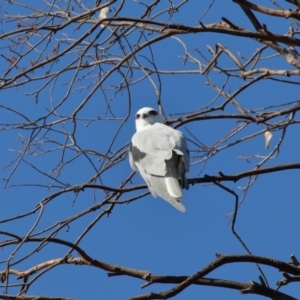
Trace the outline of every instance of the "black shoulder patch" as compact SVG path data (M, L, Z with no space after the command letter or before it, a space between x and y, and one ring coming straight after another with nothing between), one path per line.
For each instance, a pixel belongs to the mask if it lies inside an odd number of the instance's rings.
M137 162L144 158L146 155L147 154L141 151L135 146L131 143L130 145L130 149L134 162Z

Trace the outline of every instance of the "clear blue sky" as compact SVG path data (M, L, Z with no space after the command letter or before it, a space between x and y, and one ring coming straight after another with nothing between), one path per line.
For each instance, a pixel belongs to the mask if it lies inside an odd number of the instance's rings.
M150 195L126 205L116 205L109 217L102 218L82 240L80 245L91 257L113 264L143 270L159 275L192 275L215 259L215 254L245 254L245 250L231 232L230 219L226 216L234 210L234 197L216 186L198 184L185 191L183 203L188 211L182 214L160 198L155 199ZM299 171L286 171L279 173L262 175L250 189L238 212L236 230L254 255L266 256L288 262L291 254L299 255L298 229L300 224L299 217ZM124 276L108 277L106 272L95 268L83 266L62 265L55 268L39 278L30 288L28 295L45 295L94 300L98 299L113 300L125 299L145 293L167 291L172 285L155 284L140 290L144 281ZM35 183L49 186L50 180L29 165L37 165L48 175L59 165L62 150L49 151L57 147L51 140L65 142L65 135L43 131L38 134L43 142L39 149L30 148L34 155L26 155L9 182L10 188L4 188L5 180L1 185L1 198L0 220L30 211L45 197L58 190L30 186ZM24 119L3 107L14 108L33 120L45 115L49 109L63 99L74 72L69 72L60 77L51 94L51 85L41 93L37 103L35 97L27 94L37 90L44 81L36 81L30 84L0 91L0 139L1 169L15 158L30 132L22 129L7 130L7 124L21 123ZM105 153L122 121L96 120L89 124L87 118L124 118L128 110L128 95L125 91L109 99L114 93L108 87L119 85L123 77L115 71L103 85L104 92L99 88L79 114L76 130L77 144L83 149ZM161 99L165 114L171 117L176 113L187 113L200 109L212 101L217 94L206 83L210 77L220 88L226 79L222 74L213 71L206 77L199 74L161 75ZM207 175L217 175L220 169L225 175L253 169L275 146L280 138L280 131L275 131L268 151L264 149L264 137L260 135L220 152L208 160L207 164L199 162L200 156L195 145L189 144L192 155L192 166L190 178ZM62 195L46 205L40 222L35 232L71 217L101 201L105 196L105 192L86 190L77 196L72 193ZM299 85L284 85L273 81L265 80L253 86L236 98L246 108L252 109L296 100L299 94ZM240 53L247 58L262 44L244 38L208 33L194 35L178 36L187 46L190 53L204 62L195 48L211 59L206 44L214 48L216 43L222 44L235 54ZM110 155L129 142L135 130L134 115L138 109L147 106L157 108L157 95L150 81L146 79L131 86L131 104L130 117L121 130L112 146ZM153 45L156 67L160 70L197 70L197 65L190 62L184 63L184 49L178 41L172 38ZM188 130L206 146L213 145L234 127L236 121L223 119L190 123L180 128L189 139L193 139ZM242 11L231 1L215 1L213 7L201 21L205 24L220 22L223 15L237 25L253 30L252 26ZM257 296L242 296L238 291L194 285L182 292L176 299L257 299ZM75 89L57 111L59 116L49 116L47 123L70 115L92 89L97 68L91 73L91 77L74 84ZM287 131L284 142L277 157L268 161L265 167L299 161L300 147L298 125L292 125ZM71 185L82 184L96 174L89 160L81 156L66 165L58 179ZM230 264L211 273L208 277L240 281L247 283L251 280L258 282L259 273L254 264ZM161 15L158 20L195 26L211 1L190 1L171 19ZM12 268L24 271L44 261L62 257L69 250L62 246L48 245L40 251ZM57 237L74 242L86 227L101 213L102 209L88 214L61 231ZM116 188L131 172L127 157L100 177L104 184ZM38 217L37 213L25 219L0 224L0 230L12 232L21 236L28 234ZM144 10L143 6L134 1L127 1L119 15L126 17L139 17ZM65 48L64 39L78 37L92 24L86 24L77 30L73 27L57 33L56 39L61 39L61 49ZM288 21L267 18L257 14L261 21L267 23L270 30L282 34L286 33ZM274 69L294 69L281 57L271 59L263 59L259 66ZM273 268L262 267L272 288L283 276ZM249 126L232 140L258 132L265 128L261 124ZM24 14L26 10L4 3L0 13ZM12 262L16 261L32 251L36 245L29 244L17 251ZM151 67L148 59L150 53L147 49L137 55L140 65ZM232 78L225 92L231 92L246 82L238 78ZM224 184L241 196L242 192L240 188L246 185L246 179L235 183ZM73 131L74 124L70 120L52 127L57 130ZM75 57L74 53L63 57L52 67L55 71ZM280 289L297 298L299 294L296 283ZM5 261L17 246L11 246L0 251L0 261ZM223 53L219 61L224 68L236 67ZM4 23L0 26L3 32L16 29L16 23ZM14 163L1 171L1 178L7 178L14 167ZM98 170L104 161L91 154L91 160ZM64 155L66 160L77 157L73 146ZM143 183L142 179L136 174L127 186ZM0 44L3 54L8 55L6 47L9 41L3 40ZM103 42L110 33L107 28L100 37L98 42ZM0 61L2 77L7 66L2 56ZM129 43L136 44L137 33L128 37ZM239 113L233 106L228 106L226 113ZM89 0L84 3L86 8L92 8L94 1ZM120 197L127 199L147 189ZM106 101L110 101L111 113L106 113ZM117 44L114 49L116 55L123 54ZM45 70L41 69L31 76L43 75ZM139 79L143 73L136 71L133 78ZM160 11L169 4L166 0L159 7ZM111 6L113 12L119 5L118 1ZM29 57L33 59L38 55L34 51ZM158 78L153 75L152 80L158 85ZM247 160L240 158L246 156L257 156ZM268 50L262 57L275 53ZM19 64L25 67L30 63L25 61ZM17 290L12 288L8 293L13 295ZM222 103L223 99L219 98L215 105ZM5 263L1 263L0 271L5 268ZM95 34L85 40L92 41ZM39 40L37 36L32 38L32 42ZM1 241L7 237L0 235ZM105 65L104 70L112 67Z

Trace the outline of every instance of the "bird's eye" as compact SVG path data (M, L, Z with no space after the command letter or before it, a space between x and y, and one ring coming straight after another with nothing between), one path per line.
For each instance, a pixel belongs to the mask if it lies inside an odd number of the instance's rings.
M140 118L140 114L136 114L136 120Z
M158 114L158 112L154 110L153 110L149 112L150 115L154 115L154 116Z

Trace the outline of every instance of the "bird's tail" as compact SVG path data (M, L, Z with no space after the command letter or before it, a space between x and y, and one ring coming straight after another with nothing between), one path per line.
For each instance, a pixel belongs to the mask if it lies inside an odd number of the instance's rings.
M168 200L164 199L168 202L172 205L177 209L182 212L185 212L186 210L186 209L183 204L182 204L177 200L173 198L169 199L166 199Z
M164 199L170 203L176 208L182 212L186 210L184 206L180 203L180 201L183 197L182 191L179 184L178 177L178 170L172 166L168 166L167 169L167 173L165 177L165 182L167 190L167 191L169 195L168 199L164 198Z
M179 185L178 179L177 179L170 174L172 176L168 176L168 174L167 173L165 180L167 189L171 197L176 198L174 199L178 200L182 199L183 195L181 189Z

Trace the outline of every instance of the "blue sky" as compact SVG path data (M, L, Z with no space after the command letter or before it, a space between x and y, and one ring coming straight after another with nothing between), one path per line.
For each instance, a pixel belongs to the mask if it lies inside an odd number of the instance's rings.
M25 119L5 107L20 111L30 120L36 121L61 102L55 113L47 117L46 123L67 119L51 127L54 131L41 130L33 141L37 143L28 150L34 155L26 155L11 177L7 187L2 181L0 220L31 211L44 198L62 188L62 184L56 183L49 189L41 186L49 186L52 182L46 175L56 176L62 157L65 162L70 160L61 171L58 180L71 186L88 182L95 174L95 169L103 171L95 183L117 188L131 172L127 157L108 170L103 169L108 161L90 152L94 151L115 157L120 148L126 148L135 130L134 115L139 108L146 106L157 108L157 94L153 85L147 78L130 86L130 96L126 90L114 94L122 79L120 73L114 72L92 96L77 116L76 129L69 117L95 86L95 79L100 71L97 67L89 74L84 70L79 74L88 76L75 82L68 97L63 101L75 71L63 73L54 85L50 84L35 98L33 94L46 80L42 79L27 84L0 90L1 178L7 178L16 164L7 165L17 156L30 134L30 130L14 129L12 124L21 123ZM229 215L234 209L234 197L215 185L197 184L184 193L184 204L187 210L183 215L165 201L148 195L127 205L116 205L111 214L100 219L78 245L95 259L135 269L146 270L157 275L192 275L215 259L215 254L246 254L245 250L231 232ZM248 192L239 210L236 225L236 230L253 254L269 257L288 262L291 254L298 255L299 201L298 170L291 170L260 176ZM188 74L150 76L156 86L161 82L161 100L165 115L174 118L174 114L186 114L203 108L215 98L216 92L206 83L210 80L220 87L225 81L224 75L212 70L207 76L195 73L198 69L197 63L184 62L184 49L178 40L169 38L152 46L156 66L160 71L189 70ZM61 265L41 276L30 288L28 295L44 295L86 299L118 300L152 292L162 292L170 289L173 285L157 284L141 289L144 281L124 276L108 277L105 271L85 266ZM192 164L190 178L217 175L220 170L225 174L233 174L251 169L273 150L280 138L281 130L276 130L273 134L269 150L264 150L264 139L262 134L216 153L204 163L203 152L191 142ZM77 195L70 193L63 194L45 205L43 213L34 233L74 216L102 201L106 195L103 191L87 189ZM298 84L289 85L270 80L262 80L235 98L246 108L254 109L298 100ZM175 36L185 43L190 53L205 64L197 49L211 60L207 45L215 48L216 42L224 45L234 53L248 57L263 44L248 39L210 33ZM194 121L180 127L190 141L196 138L207 147L211 147L236 126L236 121L231 119ZM14 254L12 268L24 271L44 261L63 257L68 250L65 246L49 245L25 260L17 262L36 248L37 244L25 244ZM220 22L223 15L235 24L253 30L252 26L240 8L230 1L215 1L213 7L201 21L205 24ZM278 155L273 159L268 160L264 166L270 166L298 162L300 146L297 123L288 129ZM257 299L257 296L241 296L239 291L201 286L192 286L182 292L175 299ZM170 20L166 14L159 16L156 20L195 26L211 1L189 1ZM228 264L207 276L239 281L247 283L251 280L258 282L259 273L254 264ZM92 211L61 230L57 237L75 242L84 230L106 207ZM38 212L25 218L0 224L0 230L24 236L31 230L38 218ZM295 69L280 56L268 58L276 52L267 50L258 66L273 69ZM57 33L55 38L61 41L60 50L67 46L66 40L78 38L93 25L85 24L77 30L75 25ZM291 21L256 15L273 32L285 34ZM119 15L125 17L139 17L145 8L136 1L127 1ZM250 124L222 146L265 129L263 124ZM262 266L271 288L283 277L277 270ZM26 9L2 3L1 16L7 13L22 15L26 13ZM51 67L53 72L75 59L77 53L70 52ZM5 268L7 259L17 245L2 248L0 253L1 271ZM142 66L153 67L149 61L150 51L146 49L137 54L136 59ZM248 180L244 179L234 183L223 183L240 196ZM231 77L225 91L231 93L248 81ZM234 62L223 53L218 62L223 68L236 68ZM88 152L87 156L79 155L71 139L65 140L74 129L77 146ZM282 292L298 297L299 292L295 283L282 288ZM33 51L18 66L26 68L37 56L37 51ZM15 22L3 22L0 30L4 32L17 29ZM109 52L117 59L124 54L116 44ZM137 173L126 186L143 184L141 177ZM122 195L121 201L147 191L146 189ZM110 32L107 28L96 41L100 44L109 36ZM127 38L131 45L137 42L139 33L133 33ZM0 44L3 54L9 56L6 46L10 42L4 39ZM0 61L2 77L8 66L2 56ZM35 71L31 76L43 76L48 68ZM239 113L232 105L226 107L225 113ZM143 72L134 70L133 81L141 77ZM106 72L113 66L103 63L101 71ZM168 6L166 1L158 5L157 12ZM85 8L91 8L94 1L84 1ZM131 107L128 120L124 122L130 101ZM112 11L118 9L119 1L111 5ZM219 105L225 100L219 97L213 105ZM89 42L96 36L94 32L84 41ZM30 40L33 44L40 39L38 34ZM8 294L16 294L17 288L10 288ZM59 143L68 144L65 153ZM10 283L21 283L11 276ZM111 139L117 133L117 137L111 146ZM74 4L74 14L80 9ZM290 77L295 82L299 81L297 77ZM38 166L40 173L31 166ZM2 234L1 241L8 238ZM107 113L107 100L110 109ZM3 283L0 294L4 292Z

